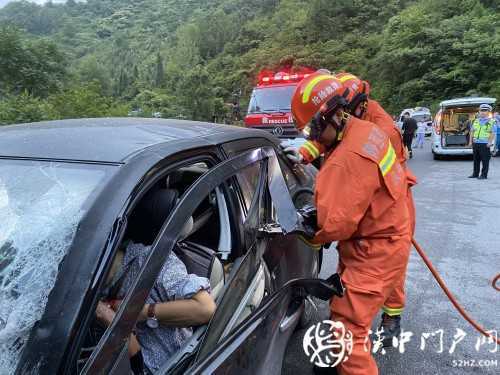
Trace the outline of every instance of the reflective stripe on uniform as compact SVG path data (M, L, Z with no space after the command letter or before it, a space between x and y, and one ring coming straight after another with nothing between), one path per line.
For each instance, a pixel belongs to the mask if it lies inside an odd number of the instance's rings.
M303 236L299 236L299 239L303 241L303 242L314 250L318 251L321 250L322 246L322 244L316 244L311 242L304 237Z
M353 75L349 74L348 74L346 75L345 75L339 78L340 77L336 77L343 83L344 83L349 80L353 79L357 79L357 77Z
M330 79L333 77L330 75L320 75L311 80L307 85L304 90L302 98L302 103L305 104L309 102L312 91L316 85L320 82L324 80Z
M389 141L388 149L382 160L379 163L379 167L381 171L383 176L384 176L390 171L394 164L396 160L396 154L394 149L391 143Z
M383 305L382 309L386 314L390 316L394 316L401 315L404 310L404 307L398 308L391 308L384 306Z
M308 141L304 143L302 147L305 148L314 159L318 158L320 156L320 152L319 151L315 145Z

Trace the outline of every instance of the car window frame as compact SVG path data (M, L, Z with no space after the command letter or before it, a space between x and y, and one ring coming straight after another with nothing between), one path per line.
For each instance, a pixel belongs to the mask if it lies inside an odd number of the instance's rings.
M165 260L177 241L180 230L188 218L194 211L205 197L218 186L227 181L243 168L268 156L265 152L246 152L218 163L193 183L183 195L176 207L166 220L152 246L151 251L139 274L138 278L132 285L118 310L117 315L92 354L83 370L83 373L106 372L110 369L108 363L114 363L119 353L120 345L125 345L140 312L140 308L144 303L156 278L151 277L146 282L138 279L148 272L158 275ZM182 210L187 210L188 214L180 212ZM178 233L169 237L168 233ZM132 308L127 309L128 305Z

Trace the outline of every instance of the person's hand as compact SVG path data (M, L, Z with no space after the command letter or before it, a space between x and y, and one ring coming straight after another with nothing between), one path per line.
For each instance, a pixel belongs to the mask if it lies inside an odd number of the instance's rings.
M140 322L147 320L148 316L148 312L149 304L145 304L142 309L139 315L137 320Z
M98 320L107 325L110 325L114 318L115 314L115 312L108 303L101 301L99 301L96 310L96 316Z
M292 146L288 146L288 147L283 148L283 151L288 160L289 160L294 164L299 164L303 162L303 157L296 147Z
M123 301L124 300L115 299L113 300L106 301L113 311L114 310L116 312L120 306Z

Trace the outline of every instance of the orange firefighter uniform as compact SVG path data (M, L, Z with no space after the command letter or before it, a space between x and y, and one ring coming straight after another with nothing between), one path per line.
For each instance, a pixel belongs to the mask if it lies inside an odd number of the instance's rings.
M416 178L406 164L406 154L400 131L396 127L391 117L376 100L368 99L368 104L363 119L373 123L380 127L389 137L395 151L398 160L405 170L407 177L408 184L407 195L407 203L410 216L410 225L412 236L415 230L416 216L414 202L410 188L417 183ZM403 311L405 304L405 288L406 271L397 282L397 286L386 301L382 309L385 313L391 316L400 315Z
M299 148L299 153L302 155L303 163L308 164L312 163L315 160L321 155L322 155L326 152L326 148L320 143L316 141L308 140Z
M338 365L338 372L343 375L369 375L378 374L377 366L371 354L371 345L368 335L374 317L392 293L398 280L403 276L408 262L410 247L410 216L407 203L406 173L397 159L396 152L387 135L377 126L369 122L350 117L346 124L341 142L328 157L317 176L315 196L319 228L314 241L319 244L338 240L339 262L339 272L347 288L343 298L334 297L331 301L331 320L342 322L353 335L353 347L348 359Z

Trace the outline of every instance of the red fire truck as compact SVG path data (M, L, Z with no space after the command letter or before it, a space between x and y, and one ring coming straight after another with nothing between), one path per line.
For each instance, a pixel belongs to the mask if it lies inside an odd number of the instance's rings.
M308 68L300 68L302 69L291 71L281 70L277 72L266 70L260 72L257 85L253 90L250 100L247 115L244 120L245 126L248 127L262 129L272 133L279 138L288 139L293 139L300 136L295 126L291 112L291 99L294 91L298 83L314 71Z

